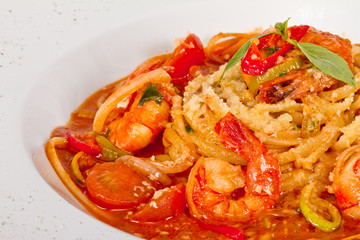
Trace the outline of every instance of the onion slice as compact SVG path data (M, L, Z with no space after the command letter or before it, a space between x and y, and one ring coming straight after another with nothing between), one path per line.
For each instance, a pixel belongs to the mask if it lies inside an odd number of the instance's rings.
M324 232L333 232L340 227L342 218L340 213L336 207L329 202L323 199L316 197L316 201L312 193L316 187L316 182L310 182L307 186L303 188L301 195L300 202L300 207L301 211L304 216L311 224L319 229ZM311 197L316 204L318 208L325 209L327 210L331 217L331 220L329 220L312 209L310 201Z
M152 163L137 157L125 155L118 158L116 161L121 161L130 166L133 167L140 172L146 175L152 180L156 180L163 184L163 185L167 186L171 185L172 181L167 175L152 164Z

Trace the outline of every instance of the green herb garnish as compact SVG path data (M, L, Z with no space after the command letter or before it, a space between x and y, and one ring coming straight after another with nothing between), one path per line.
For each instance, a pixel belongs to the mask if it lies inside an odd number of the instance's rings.
M293 129L294 130L299 130L301 127L302 126L298 124L294 126Z
M110 129L108 127L107 130L104 136L106 138L107 138L110 132Z
M313 44L309 43L298 43L296 45L313 64L324 73L336 79L344 82L352 86L356 86L356 82L353 74L345 60L335 53L330 51L327 49L318 45Z
M287 19L287 20L282 23L283 22L278 22L275 24L275 28L279 30L280 35L281 35L283 40L287 41L288 38L287 31L288 22L290 18Z
M148 101L152 100L160 106L163 99L163 95L157 91L156 87L151 83L150 83L143 93L141 98L138 104L138 106L143 106L144 103Z
M279 50L280 48L276 46L272 48L266 48L267 53L267 57L271 56L273 54Z
M189 133L193 133L193 130L189 124L185 126L185 128L188 134Z

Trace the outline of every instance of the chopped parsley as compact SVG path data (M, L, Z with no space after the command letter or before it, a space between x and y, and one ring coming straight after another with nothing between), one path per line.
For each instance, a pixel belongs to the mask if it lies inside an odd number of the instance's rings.
M107 138L110 132L110 129L108 127L107 130L104 136L106 138Z
M142 106L145 102L152 100L160 106L163 99L163 95L160 93L158 91L155 86L151 83L150 83L143 93L141 98L138 104L138 106Z
M190 125L186 125L185 128L188 133L193 133L193 130Z
M271 56L273 54L279 50L280 48L276 46L272 48L266 48L267 53L267 57Z
M301 125L297 125L299 124L296 125L292 128L295 130L299 130L301 127Z

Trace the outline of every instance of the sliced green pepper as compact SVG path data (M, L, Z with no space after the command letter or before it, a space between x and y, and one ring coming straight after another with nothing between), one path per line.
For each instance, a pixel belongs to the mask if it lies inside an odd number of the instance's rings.
M124 151L114 146L108 139L103 136L99 135L97 135L96 138L95 138L99 146L100 146L102 155L108 160L110 161L114 161L115 160L119 157L125 155L132 155L131 153Z
M267 70L264 74L260 75L253 76L251 80L248 85L250 92L254 95L255 95L259 87L259 85L265 82L269 81L294 69L298 69L304 66L304 62L303 58L299 57L297 57L275 66Z
M310 198L313 196L312 193L315 187L315 183L313 182L304 187L302 191L300 202L300 208L302 213L305 217L311 224L319 229L324 232L331 232L335 230L340 226L342 218L337 208L326 200L316 197L316 204L320 207L325 208L331 216L331 220L329 220L320 215L310 207Z

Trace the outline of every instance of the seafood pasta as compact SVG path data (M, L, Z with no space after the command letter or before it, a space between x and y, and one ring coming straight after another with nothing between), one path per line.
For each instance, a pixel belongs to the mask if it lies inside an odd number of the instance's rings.
M304 25L288 27L286 21L259 33L220 33L211 38L206 47L194 33L179 41L171 54L160 55L147 60L128 76L97 91L73 112L68 123L55 129L45 147L48 158L58 175L69 190L92 215L113 226L136 236L148 239L345 239L360 239L360 96L359 87L360 47L345 38Z

